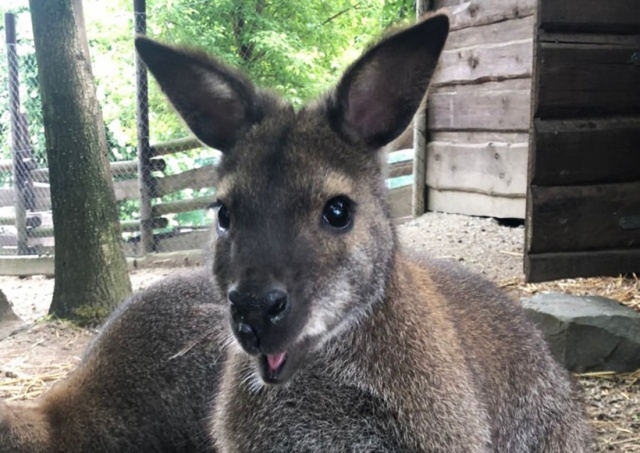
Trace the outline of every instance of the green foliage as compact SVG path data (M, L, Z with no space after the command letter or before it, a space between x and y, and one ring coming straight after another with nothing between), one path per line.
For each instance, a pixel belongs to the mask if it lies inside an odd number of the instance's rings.
M98 326L106 320L113 310L112 307L106 307L97 303L96 305L83 305L73 308L70 313L66 318L70 320L78 327L94 327Z
M412 3L405 0L388 1L372 0L353 1L347 0L310 0L303 2L292 0L269 1L265 0L221 0L214 2L196 2L185 0L155 0L149 4L149 35L169 41L204 48L231 64L241 67L258 84L276 89L295 105L299 105L327 88L344 68L374 36L378 35L392 23L413 16Z
M147 0L148 35L166 42L202 48L228 63L241 68L259 85L274 89L298 106L328 89L344 69L371 40L393 24L414 17L415 6L412 0L309 0L302 2L291 0ZM128 160L136 158L135 83L132 0L83 0L85 20L98 96L106 126L110 160ZM37 77L27 0L2 0L7 9L19 14L18 29L23 109L29 117L32 140L39 163L44 166L46 155L39 100L37 93ZM187 136L188 132L151 79L149 97L151 143ZM1 46L2 54L0 58L0 159L8 159L10 146L5 49ZM165 157L168 167L167 174L174 174L204 164L202 159L211 158L211 150L200 149ZM200 225L205 217L199 212L172 215L172 223ZM138 201L119 202L121 219L136 219L138 214ZM204 190L197 193L187 190L163 197L162 202L212 193Z

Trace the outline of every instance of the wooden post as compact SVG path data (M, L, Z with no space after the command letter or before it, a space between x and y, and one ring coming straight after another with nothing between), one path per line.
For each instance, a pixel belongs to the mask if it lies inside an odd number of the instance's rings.
M427 130L427 118L426 95L413 119L414 131L414 151L413 174L412 207L412 216L417 217L425 213L426 205L426 160ZM428 11L434 8L431 0L416 0L416 16L418 20Z
M140 199L140 219L141 249L144 254L152 252L154 247L153 241L152 208L152 176L151 149L149 139L148 94L148 80L146 67L137 53L135 57L137 95L136 96L137 141ZM146 35L146 0L134 0L134 30L136 35Z
M19 74L15 25L15 15L11 13L5 13L5 28L8 68L9 100L11 127L11 135L13 162L13 176L15 196L15 224L17 231L17 254L23 255L28 253L28 242L26 224L26 209L23 179L24 175L24 163L22 157L21 143L20 118Z

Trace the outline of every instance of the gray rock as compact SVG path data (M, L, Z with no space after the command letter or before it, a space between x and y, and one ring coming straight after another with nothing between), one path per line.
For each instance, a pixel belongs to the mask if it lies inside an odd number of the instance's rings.
M575 372L602 371L614 371L618 372L631 371L640 368L640 314L614 300L592 296L579 297L558 293L536 295L531 298L522 299L521 303L528 316L542 331L554 357L568 369Z
M9 336L18 329L22 327L23 323L18 316L15 315L4 293L0 289L0 340Z
M11 306L4 293L0 289L0 322L5 321L15 321L19 319L12 310Z

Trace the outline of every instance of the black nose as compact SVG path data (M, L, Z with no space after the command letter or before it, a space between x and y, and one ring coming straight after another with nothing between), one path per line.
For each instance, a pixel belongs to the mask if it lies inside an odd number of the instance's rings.
M273 321L277 321L287 309L289 304L288 294L284 291L279 289L273 289L268 291L261 297L256 297L252 295L243 294L235 290L229 292L228 297L234 308L243 318L248 318L267 317Z
M264 297L266 302L266 309L268 314L273 320L277 320L280 315L285 311L288 305L288 297L287 293L281 290L276 289L267 292Z
M262 297L258 297L233 290L228 293L228 298L231 303L231 309L234 330L240 342L248 353L258 353L261 347L267 346L269 334L278 322L285 318L290 305L287 292L279 289L268 290Z

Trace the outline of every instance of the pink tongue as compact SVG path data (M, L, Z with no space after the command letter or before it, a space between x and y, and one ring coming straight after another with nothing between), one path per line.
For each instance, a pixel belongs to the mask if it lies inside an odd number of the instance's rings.
M285 358L286 353L284 352L283 352L276 355L267 355L267 359L269 367L271 371L276 371L283 362Z

